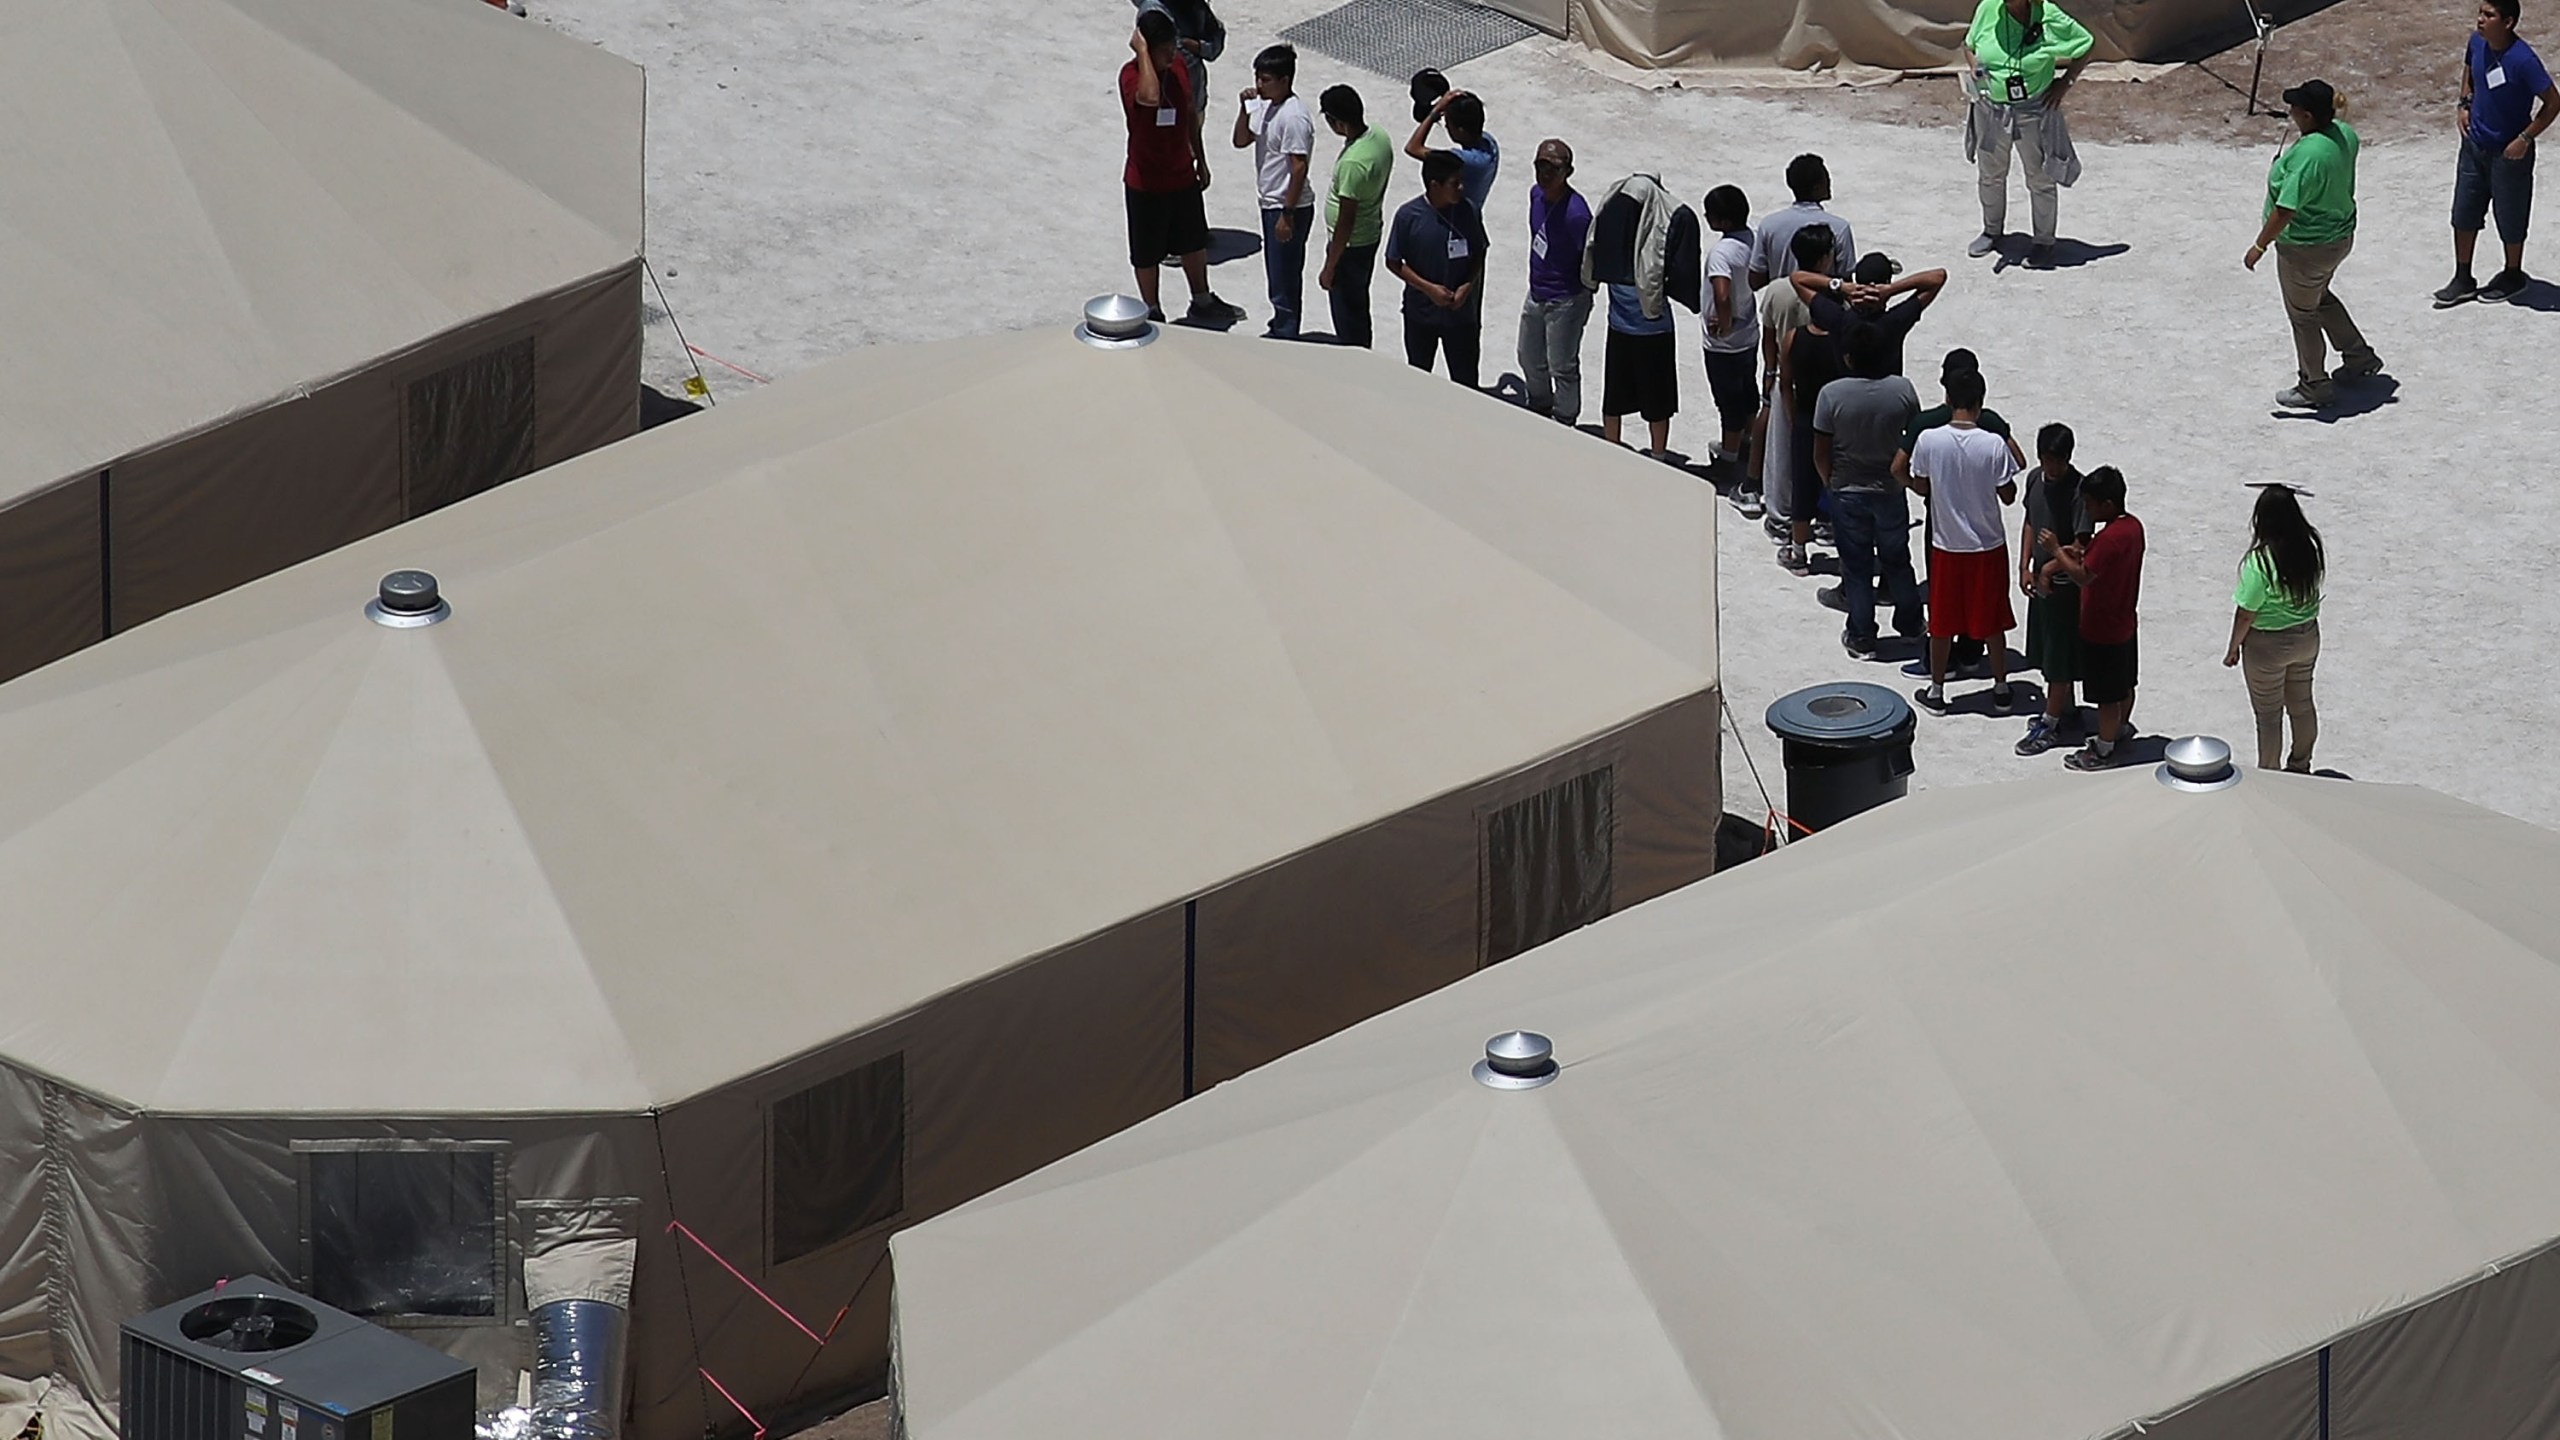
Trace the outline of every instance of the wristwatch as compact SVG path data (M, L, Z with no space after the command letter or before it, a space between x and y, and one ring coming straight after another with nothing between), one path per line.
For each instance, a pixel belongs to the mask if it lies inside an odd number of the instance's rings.
M1829 293L1836 294L1840 292L1843 287L1843 280L1836 275L1830 278Z

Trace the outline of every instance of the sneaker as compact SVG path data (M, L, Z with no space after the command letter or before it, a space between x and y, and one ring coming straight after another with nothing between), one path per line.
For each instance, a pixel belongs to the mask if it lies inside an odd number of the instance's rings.
M1993 254L2000 246L2000 237L1987 231L1980 234L1968 245L1967 252L1968 257L1978 259Z
M1205 292L1194 297L1187 311L1187 319L1215 323L1234 324L1246 318L1247 312L1242 308L1224 300L1211 292Z
M2032 718L2025 735L2014 747L2016 755L2028 757L2041 755L2063 742L2059 730L2049 716L2039 715Z
M1777 555L1777 563L1792 574L1799 577L1809 577L1813 571L1802 548L1790 542L1781 545Z
M2279 394L2273 402L2279 409L2318 410L2328 407L2332 397L2325 391L2314 391L2309 387L2298 385Z
M1792 524L1787 518L1772 511L1768 511L1764 517L1764 531L1771 539L1783 544L1790 543L1792 539Z
M1873 639L1864 639L1844 630L1841 638L1844 650L1850 658L1862 661L1871 661L1877 658L1877 645Z
M1160 307L1151 307L1147 313L1147 317L1151 322L1162 324L1167 322L1167 315Z
M2530 285L2530 278L2521 270L2503 270L2478 290L2477 297L2481 303L2491 304L2512 302Z
M2468 270L2458 271L2445 285L2433 293L2434 308L2448 309L2473 300L2480 293L2478 285Z
M1828 544L1836 542L1832 524L1827 518L1817 517L1811 521L1811 528L1817 541Z
M2381 374L2383 363L2378 355L2370 353L2361 360L2348 360L2337 367L2333 373L2333 379L2342 381L2359 379Z
M1820 587L1817 592L1817 602L1825 607L1845 612L1847 608L1843 587L1836 585Z
M1935 714L1946 714L1949 707L1943 688L1935 684L1918 688L1914 692L1914 699L1917 704Z
M1763 497L1760 492L1755 490L1744 490L1737 493L1736 502L1743 519L1759 519L1764 515Z
M2029 269L2048 270L2055 267L2055 248L2051 243L2031 245L2026 262Z
M2120 762L2121 741L2114 752L2102 754L2097 750L2094 742L2066 756L2064 763L2067 769L2079 772L2103 771L2117 767Z
M2014 687L2004 684L1993 686L1991 694L1993 707L1998 713L2007 714L2011 712L2015 703Z

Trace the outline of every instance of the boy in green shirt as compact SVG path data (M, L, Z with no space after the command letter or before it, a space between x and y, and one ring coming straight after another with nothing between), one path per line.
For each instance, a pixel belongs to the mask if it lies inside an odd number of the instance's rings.
M2336 95L2326 82L2314 78L2282 96L2301 135L2271 166L2264 223L2244 262L2253 271L2272 245L2277 256L2279 285L2298 351L2298 384L2276 397L2279 408L2322 409L2334 401L2334 379L2355 379L2380 373L2383 364L2331 288L2334 275L2352 248L2356 225L2355 164L2361 141L2353 127L2335 119ZM2334 344L2343 362L2333 378L2327 367L2327 346Z
M1373 276L1384 230L1384 196L1393 174L1393 152L1386 138L1365 123L1363 98L1350 86L1337 84L1322 93L1319 107L1326 124L1346 142L1334 168L1324 208L1330 237L1317 283L1328 292L1336 343L1369 349L1373 334L1370 303Z

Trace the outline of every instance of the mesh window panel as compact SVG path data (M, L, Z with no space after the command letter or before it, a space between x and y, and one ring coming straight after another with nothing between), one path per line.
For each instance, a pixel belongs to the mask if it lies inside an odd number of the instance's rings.
M536 341L529 335L420 378L409 386L405 411L404 466L407 514L416 517L516 478L533 469L536 441Z
M1611 909L1614 856L1614 767L1603 766L1496 811L1486 820L1483 838L1484 965L1498 963L1607 915Z
M769 1180L772 1261L777 1264L810 1254L899 1216L903 1209L905 1118L902 1055L893 1055L842 1076L817 1084L777 1102L770 1111Z
M499 1226L500 1152L489 1149L365 1149L309 1151L305 1176L309 1217L310 1283L314 1298L359 1316L495 1317L499 1313L503 1234Z

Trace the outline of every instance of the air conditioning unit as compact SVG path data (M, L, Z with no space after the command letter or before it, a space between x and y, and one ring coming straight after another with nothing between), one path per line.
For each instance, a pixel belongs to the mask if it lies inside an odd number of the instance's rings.
M124 1440L472 1440L477 1374L468 1363L252 1276L129 1321L122 1327L121 1432Z

